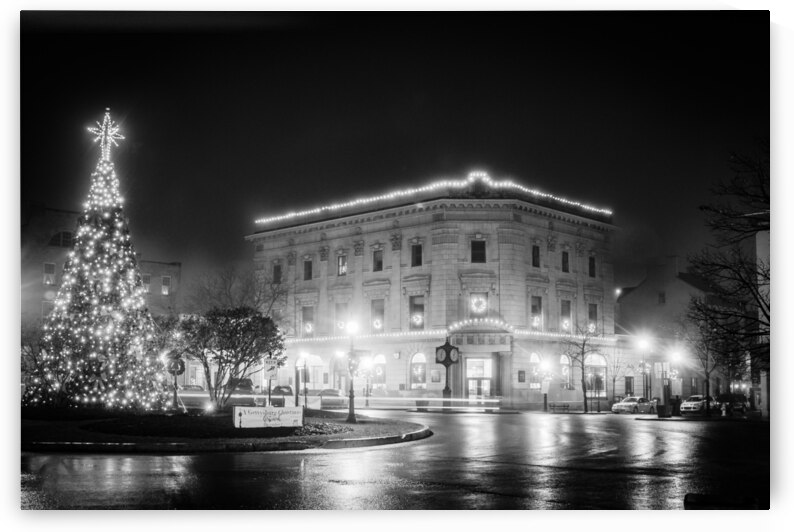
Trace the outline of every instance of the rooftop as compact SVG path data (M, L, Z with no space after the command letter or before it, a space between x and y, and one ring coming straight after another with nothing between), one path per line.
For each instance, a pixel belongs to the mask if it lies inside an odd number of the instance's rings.
M258 231L324 220L374 210L399 206L420 201L447 198L470 198L519 199L558 210L583 216L605 222L611 223L612 211L571 200L538 190L528 188L509 180L495 181L486 172L472 172L464 179L443 179L421 187L398 190L375 196L354 199L301 211L295 211L273 216L260 218L255 221Z

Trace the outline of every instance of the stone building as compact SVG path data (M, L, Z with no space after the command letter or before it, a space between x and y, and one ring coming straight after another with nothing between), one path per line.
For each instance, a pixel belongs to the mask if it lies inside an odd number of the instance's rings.
M611 234L614 230L611 212L527 188L508 181L497 181L478 171L463 179L439 181L423 187L256 220L256 231L245 238L253 245L256 268L289 288L287 302L277 310L286 336L288 363L277 375L278 382L313 389L329 388L348 389L348 352L355 351L361 361L356 390L368 383L373 394L384 396L439 396L445 385L445 367L435 361L436 348L447 339L460 350L460 360L449 369L452 398L501 398L503 404L518 408L537 407L545 401L581 402L581 371L566 355L569 341L587 338L605 354L591 354L586 361L586 383L591 395L606 398L607 358L616 348Z

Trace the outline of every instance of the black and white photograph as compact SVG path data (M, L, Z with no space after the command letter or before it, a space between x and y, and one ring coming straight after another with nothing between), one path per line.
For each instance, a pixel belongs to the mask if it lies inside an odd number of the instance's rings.
M786 349L771 342L771 189L770 154L787 150L776 129L777 32L774 11L743 6L681 10L492 9L486 5L455 11L198 11L23 9L13 14L18 31L17 139L19 163L6 178L19 184L7 199L19 248L18 312L8 317L21 365L9 367L13 410L20 413L11 451L20 458L19 505L25 520L44 510L716 510L723 525L753 523L749 510L780 510L784 504L773 439L789 407L780 358ZM549 512L539 523L552 525L565 512ZM253 526L266 527L269 513L255 513ZM419 528L441 527L446 512ZM511 517L527 527L535 513ZM721 526L700 516L691 526ZM289 512L279 514L278 527L289 526Z

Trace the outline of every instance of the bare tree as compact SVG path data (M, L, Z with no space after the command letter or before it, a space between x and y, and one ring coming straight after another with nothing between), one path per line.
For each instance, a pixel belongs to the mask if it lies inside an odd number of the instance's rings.
M626 372L629 368L626 358L622 355L624 354L616 349L615 350L612 357L608 359L608 370L611 376L613 401L615 401L616 396L615 392L616 388L616 381L621 377L626 375Z
M690 312L685 319L680 322L679 338L689 347L688 351L692 353L705 380L705 397L711 396L711 380L713 375L720 370L720 347L724 340L722 334L711 326L709 321L690 307ZM710 401L706 400L706 415L710 416Z
M275 279L261 270L257 270L252 266L230 265L202 273L189 286L185 306L188 312L203 314L214 308L229 308L250 307L258 310L264 315L279 321L280 316L276 316L274 311L285 303L289 285L282 279Z
M715 203L700 207L706 216L706 222L713 232L717 243L690 259L693 271L711 284L713 294L719 301L718 305L708 298L692 302L698 319L706 319L711 327L732 338L749 352L754 366L760 369L769 369L769 339L771 319L770 290L770 260L759 253L755 239L759 232L770 231L770 198L769 141L760 141L756 153L745 155L733 154L731 158L732 177L714 188Z
M564 337L562 341L563 349L568 356L571 362L571 367L578 366L581 371L581 380L584 408L584 412L588 413L587 389L586 362L588 355L595 354L600 354L600 349L595 344L594 340L600 336L595 330L589 327L583 328L577 326L575 333L568 336Z

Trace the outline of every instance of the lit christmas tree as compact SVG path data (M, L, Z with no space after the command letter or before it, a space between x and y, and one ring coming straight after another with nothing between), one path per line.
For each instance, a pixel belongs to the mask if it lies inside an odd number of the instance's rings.
M111 120L108 108L101 124L89 129L101 146L101 157L91 177L91 186L83 214L79 219L74 246L64 267L63 278L55 302L54 309L43 328L44 357L41 366L37 369L33 386L25 393L24 402L31 405L102 406L113 408L155 409L163 407L163 365L154 352L148 351L154 333L153 322L145 305L144 292L129 231L122 210L123 199L119 192L119 183L110 158L111 146L118 146L117 140L123 139L116 124Z

